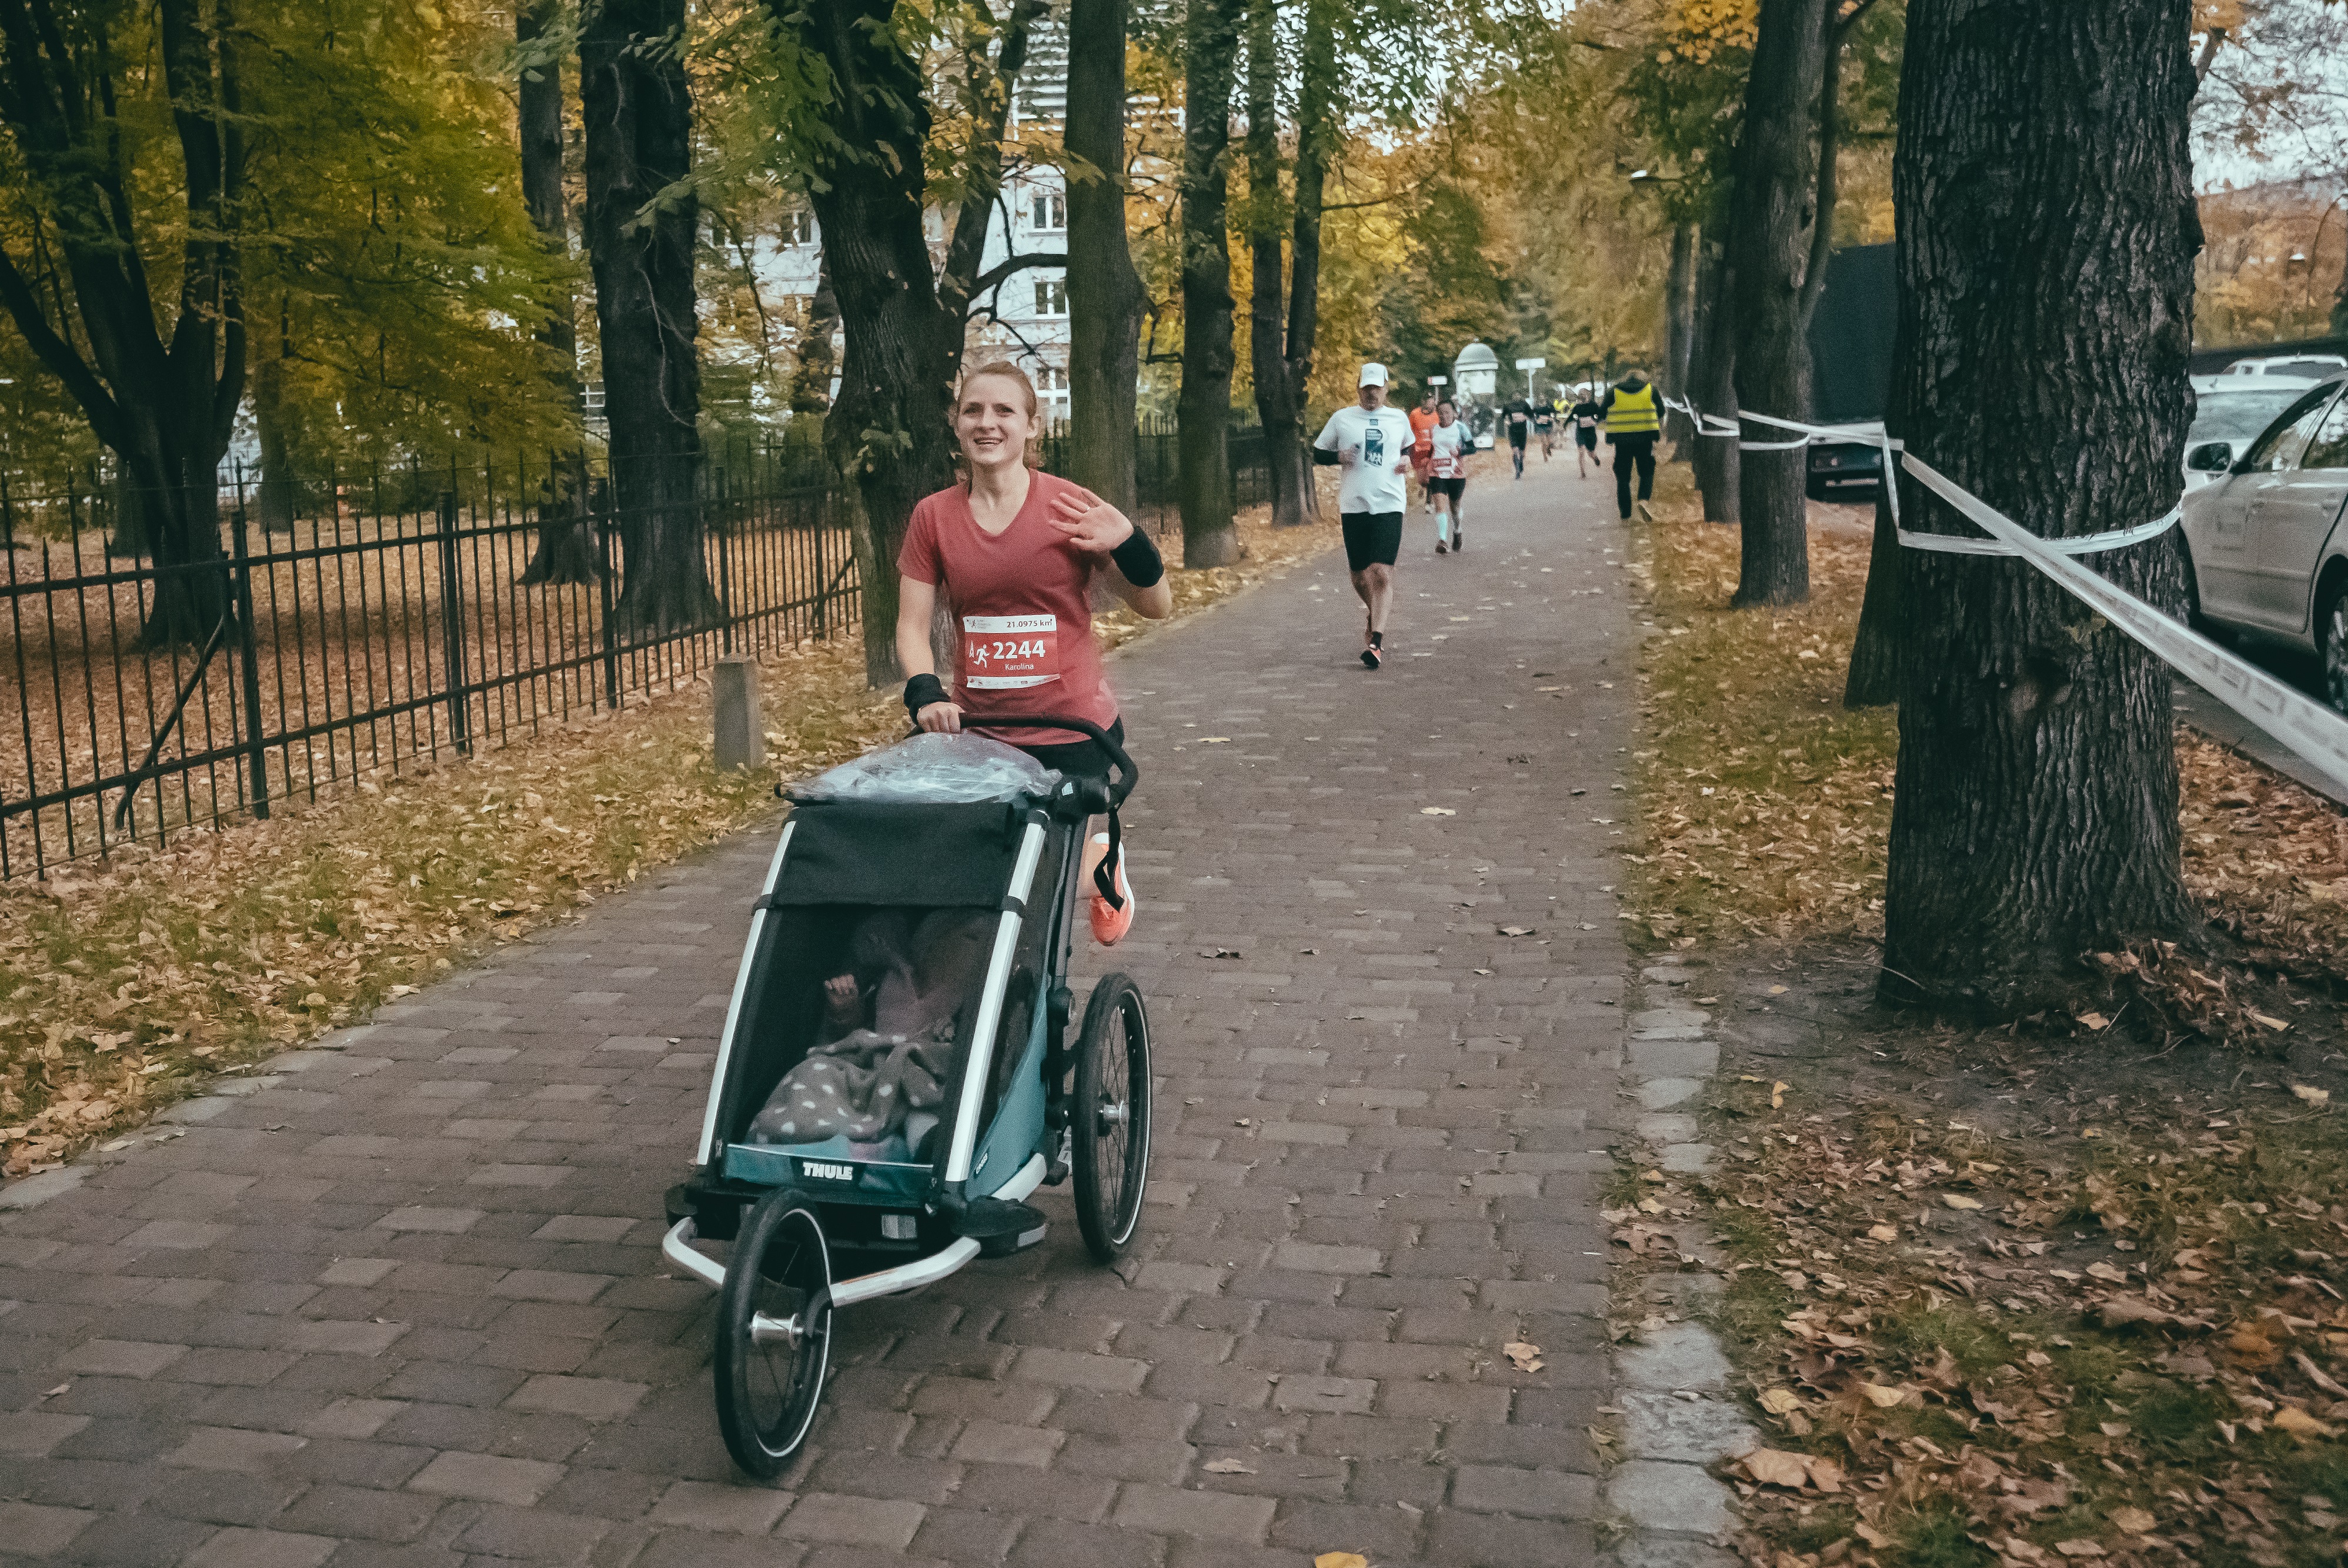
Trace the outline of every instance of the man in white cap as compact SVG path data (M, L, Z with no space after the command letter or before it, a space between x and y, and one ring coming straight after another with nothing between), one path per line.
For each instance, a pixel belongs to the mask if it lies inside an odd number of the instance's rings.
M1385 406L1388 377L1383 364L1363 364L1357 377L1357 405L1335 411L1313 444L1315 464L1341 466L1339 506L1343 535L1354 586L1367 610L1362 664L1373 671L1383 665L1385 621L1392 600L1393 569L1399 551L1407 497L1405 476L1409 472L1416 438L1406 414Z

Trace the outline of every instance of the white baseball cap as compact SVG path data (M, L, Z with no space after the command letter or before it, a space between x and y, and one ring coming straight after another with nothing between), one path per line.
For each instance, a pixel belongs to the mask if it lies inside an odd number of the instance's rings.
M1379 363L1372 362L1362 364L1357 379L1357 387L1373 385L1385 386L1388 379L1385 366Z

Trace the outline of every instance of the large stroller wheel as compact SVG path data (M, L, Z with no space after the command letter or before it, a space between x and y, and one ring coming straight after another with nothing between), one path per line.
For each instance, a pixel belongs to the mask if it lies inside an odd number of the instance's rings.
M828 1246L820 1225L799 1194L778 1188L762 1199L740 1225L722 1291L714 1360L716 1401L721 1430L730 1453L743 1471L764 1480L778 1476L802 1445L819 1406L828 1366L831 1309Z
M1148 1023L1142 997L1132 980L1120 973L1103 978L1093 989L1078 1040L1076 1091L1071 1112L1076 1211L1086 1248L1099 1264L1113 1263L1127 1248L1138 1225L1147 1182L1151 1119L1151 1071Z

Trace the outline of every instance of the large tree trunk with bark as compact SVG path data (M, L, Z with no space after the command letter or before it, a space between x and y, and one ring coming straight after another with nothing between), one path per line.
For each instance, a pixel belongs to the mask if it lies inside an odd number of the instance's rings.
M2194 73L2188 49L2188 0L1910 0L1894 170L1900 322L1890 416L1910 452L2044 537L2089 535L2157 518L2178 499L2186 426L2194 254L2199 244L2188 136ZM2196 921L2180 874L2172 682L2164 665L2025 562L1921 551L1906 561L1908 641L1886 898L1885 992L2023 1013L2064 994L2082 954L2138 937L2185 938ZM2175 534L2087 559L2116 586L2180 613L2185 598L2181 544ZM1909 527L1952 534L1972 530L1910 479L1900 493Z
M1702 243L1697 290L1698 321L1690 379L1695 406L1707 415L1733 420L1735 411L1735 310L1725 245L1709 241ZM1739 517L1740 456L1735 439L1700 433L1695 436L1692 461L1706 521L1735 526Z
M1675 399L1688 399L1696 323L1695 295L1699 230L1694 223L1684 220L1674 223L1665 289L1665 354L1660 380L1663 389ZM1672 462L1690 461L1694 425L1687 415L1667 410L1663 421L1663 434L1673 443Z
M1868 578L1847 675L1843 706L1854 710L1888 705L1898 702L1903 614L1905 565L1890 508L1888 487L1877 497Z
M1736 313L1735 381L1738 406L1786 419L1807 420L1811 414L1811 374L1804 293L1818 210L1817 154L1813 135L1826 68L1828 34L1838 0L1762 0L1735 165L1728 241ZM1806 483L1807 453L1789 430L1747 422L1748 439L1757 444L1782 444L1782 450L1746 450L1741 458L1739 497L1742 541L1736 606L1792 604L1808 599Z
M1179 491L1188 568L1227 565L1239 559L1229 446L1233 350L1233 302L1230 288L1225 159L1228 145L1241 0L1191 0L1185 26L1185 138L1179 181L1183 321L1182 380L1179 402Z
M156 26L151 47L108 36L131 15L124 7L72 19L77 33L68 46L44 7L5 6L0 27L0 109L34 199L26 205L50 226L48 257L35 253L31 276L0 246L0 302L35 354L86 415L95 436L118 457L126 536L151 555L157 571L140 640L149 646L205 641L231 610L219 525L218 472L244 390L246 340L241 289L240 236L246 159L236 48L243 36L232 0L160 0L138 14ZM153 168L133 177L115 106L139 90L115 73L160 67L180 156L184 218L174 307L160 311L133 200L162 197L140 180L169 177Z
M992 41L971 35L963 84L974 120L957 170L963 193L941 265L933 264L924 222L925 157L932 124L924 64L891 28L891 0L766 0L770 16L826 63L835 91L822 111L828 134L816 146L810 194L843 338L839 389L825 423L826 453L847 483L849 518L862 583L862 625L868 681L878 688L904 679L893 640L899 603L898 554L914 505L953 482L953 400L972 300L1022 268L1058 257L1014 255L981 273L984 234L1002 180L1002 139L1012 88L1022 67L1040 0L1014 0Z
M1290 376L1283 338L1283 233L1288 215L1281 191L1281 154L1276 91L1279 80L1275 0L1248 0L1246 101L1249 188L1246 218L1251 261L1251 377L1272 489L1272 523L1278 527L1300 526L1308 521L1306 507L1312 478L1304 441L1299 389Z
M580 32L581 91L586 132L584 228L595 283L615 518L626 560L618 612L631 631L674 631L707 625L723 612L709 582L698 497L698 374L694 267L697 202L693 195L664 196L690 172L691 109L682 53L685 0L584 0Z
M521 190L534 225L551 253L568 259L568 213L563 184L564 140L561 55L549 41L549 26L556 18L561 0L525 0L515 14L517 46L523 63L517 95ZM596 579L601 566L577 486L584 466L557 456L541 482L538 510L539 530L532 558L520 579L522 583L583 584ZM549 375L567 409L580 405L573 299L566 284L550 302L550 316L537 335L549 354Z
M1147 298L1131 257L1127 224L1127 0L1072 0L1069 11L1065 146L1068 155L1066 287L1070 317L1071 477L1129 514L1138 507L1137 427L1139 332Z

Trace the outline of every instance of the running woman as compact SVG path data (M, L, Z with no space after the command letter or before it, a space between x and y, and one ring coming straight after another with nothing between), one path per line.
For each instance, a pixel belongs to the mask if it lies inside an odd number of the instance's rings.
M1599 425L1604 411L1589 387L1580 388L1579 400L1570 411L1577 453L1578 477L1585 480L1592 465L1604 467L1598 456Z
M1097 577L1142 618L1165 619L1173 607L1162 561L1150 538L1114 507L1082 487L1028 467L1028 456L1037 431L1037 398L1028 376L1010 362L994 362L968 374L957 399L953 423L965 467L963 480L917 503L897 560L901 577L896 643L908 679L904 701L916 725L929 733L983 732L988 718L1064 713L1091 721L1122 743L1124 731L1092 630L1089 593ZM1120 845L1117 865L1103 876L1108 835L1091 835L1086 862L1092 935L1104 946L1117 942L1130 929L1135 908ZM995 735L1066 774L1107 780L1109 762L1099 743L1077 732L1019 728ZM950 696L935 671L930 628L941 590L956 617L955 690Z
M1352 581L1366 610L1365 645L1358 657L1365 667L1375 671L1382 666L1385 622L1391 604L1393 570L1399 550L1406 497L1405 478L1414 445L1408 422L1402 412L1385 406L1388 376L1383 364L1363 364L1357 377L1357 405L1336 410L1314 442L1314 463L1323 466L1341 466L1339 510Z
M1460 511L1467 480L1467 457L1474 448L1474 437L1465 424L1457 421L1455 405L1447 399L1439 405L1440 422L1431 433L1432 473L1428 485L1437 509L1437 553L1445 554L1447 547L1455 554L1463 548Z
M1434 515L1435 506L1433 492L1427 488L1430 473L1430 450L1427 436L1437 423L1436 391L1431 387L1425 392L1420 406L1408 414L1414 439L1412 453L1413 468L1421 488L1423 506L1429 516Z

